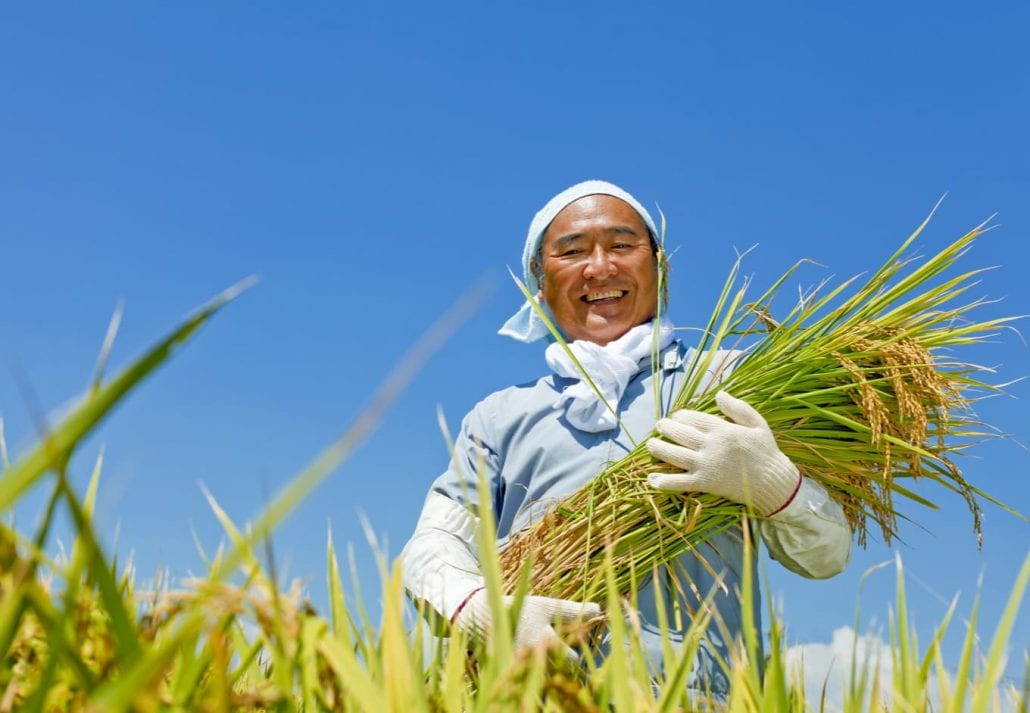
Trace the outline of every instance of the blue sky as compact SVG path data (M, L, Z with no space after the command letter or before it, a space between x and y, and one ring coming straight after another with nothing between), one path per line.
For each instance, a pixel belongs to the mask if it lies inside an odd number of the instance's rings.
M0 9L0 265L5 308L0 313L0 407L12 451L25 451L35 434L13 373L24 373L44 411L54 412L87 384L110 314L120 298L126 309L112 364L124 364L199 303L240 278L256 272L262 280L115 413L72 463L81 484L101 443L108 453L98 512L109 545L134 554L143 578L163 564L178 576L201 568L190 531L211 551L221 535L197 484L203 482L235 519L244 521L352 419L405 348L470 285L481 277L495 288L482 308L430 362L372 438L279 532L274 542L289 575L307 579L315 601L324 601L324 549L330 520L338 546L354 541L361 572L374 572L357 515L364 513L395 555L414 525L425 491L447 461L435 414L440 405L453 429L474 402L497 388L539 376L545 371L540 346L517 345L493 333L520 301L504 267L517 265L528 220L551 194L585 177L613 179L667 214L674 257L671 316L680 326L700 325L738 249L759 245L744 267L763 285L801 256L827 266L804 274L807 281L875 268L947 193L920 246L932 251L993 214L997 225L965 259L968 266L998 266L984 278L980 293L1002 301L984 309L985 317L1030 312L1027 239L1030 234L1030 48L1024 38L1030 11L1023 3L867 3L854 7L808 4L618 3L282 4L225 2L134 5L38 4ZM980 551L961 499L934 491L940 511L913 511L901 533L913 607L924 640L958 590L966 613L983 573L983 625L992 627L1030 540L1028 524L987 505ZM829 641L834 628L852 622L860 574L894 553L878 541L856 552L848 572L827 582L806 582L771 564L767 570L795 641ZM964 463L968 478L1018 509L1028 510L1030 453L1010 440L980 446ZM1028 444L1028 384L1018 383L979 409L984 419ZM1004 334L969 354L1008 380L1028 374L1028 349L1016 334ZM894 577L881 571L866 584L862 608L884 627ZM42 499L33 492L17 513L30 523ZM1014 643L1029 646L1025 613Z

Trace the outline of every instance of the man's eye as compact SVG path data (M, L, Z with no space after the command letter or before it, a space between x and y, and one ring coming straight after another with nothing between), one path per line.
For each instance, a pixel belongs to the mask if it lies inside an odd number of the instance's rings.
M571 248L566 250L559 253L559 257L573 256L579 254L582 250Z

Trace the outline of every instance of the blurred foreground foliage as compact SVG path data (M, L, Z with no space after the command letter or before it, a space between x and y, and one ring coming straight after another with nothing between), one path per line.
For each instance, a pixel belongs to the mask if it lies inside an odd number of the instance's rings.
M458 632L447 638L432 637L426 618L414 614L404 595L399 570L382 565L381 618L371 621L359 596L347 597L331 538L327 553L328 616L320 615L303 597L299 584L283 589L261 561L261 548L278 523L352 452L402 383L395 374L365 415L307 467L247 526L239 529L209 495L210 504L226 531L227 544L206 563L206 576L185 582L156 581L150 591L137 588L134 571L102 547L92 515L102 467L99 457L84 495L76 492L67 473L74 450L107 414L242 289L239 285L214 299L116 376L105 381L101 367L92 388L60 422L42 434L39 445L0 473L0 507L7 513L30 488L44 488L50 495L38 526L31 535L0 525L0 711L533 711L668 711L710 708L738 711L799 711L841 707L847 711L982 711L1026 709L1027 691L1003 682L1007 646L1030 573L1030 556L1019 573L989 649L980 651L974 604L960 660L948 667L939 646L955 608L954 604L929 645L920 648L907 614L900 562L896 608L891 620L890 679L880 676L881 660L856 661L845 683L843 701L807 700L801 672L788 666L783 624L769 604L770 635L766 652L753 625L724 666L731 684L729 699L722 702L684 688L695 650L718 616L699 616L687 637L666 655L664 673L654 674L639 643L632 606L609 589L607 608L612 653L600 663L585 655L582 666L573 668L544 649L513 651L510 618L494 612L499 624L489 642L469 642ZM46 555L57 511L69 512L76 536L70 550L57 559ZM487 524L480 555L492 595L499 594L501 570ZM751 598L751 581L741 596Z

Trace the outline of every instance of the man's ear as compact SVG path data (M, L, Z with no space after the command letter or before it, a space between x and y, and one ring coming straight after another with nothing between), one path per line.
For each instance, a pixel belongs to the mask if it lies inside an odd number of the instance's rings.
M539 263L536 258L532 258L529 263L530 273L536 277L538 284L542 286L544 275ZM537 300L542 300L542 290L539 290L537 296Z

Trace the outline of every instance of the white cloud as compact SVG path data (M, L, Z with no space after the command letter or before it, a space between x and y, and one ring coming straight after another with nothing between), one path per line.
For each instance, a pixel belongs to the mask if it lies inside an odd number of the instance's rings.
M890 693L893 683L893 665L890 644L879 637L869 634L857 636L851 627L845 626L834 630L830 643L807 643L790 646L786 654L788 670L803 672L805 695L812 709L818 710L825 684L826 711L842 711L844 694L850 678L853 660L856 676L862 676L863 666L868 667L866 697L862 709L869 707L869 691L874 676L878 673L880 690L886 706L890 710ZM931 710L940 710L939 684L935 674L931 672L927 685ZM1012 697L1003 691L999 702L1001 711L1014 711L1016 707ZM953 672L948 670L945 679L953 686Z
M870 682L878 669L881 690L890 691L892 679L892 664L889 645L878 637L868 634L856 637L853 628L845 626L835 630L830 643L813 643L799 644L789 647L786 656L789 669L803 671L806 697L817 709L825 684L826 710L837 711L842 709L844 691L851 674L852 659L856 662L856 674L860 676L863 664L868 666Z

